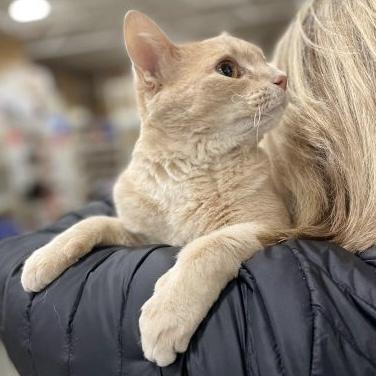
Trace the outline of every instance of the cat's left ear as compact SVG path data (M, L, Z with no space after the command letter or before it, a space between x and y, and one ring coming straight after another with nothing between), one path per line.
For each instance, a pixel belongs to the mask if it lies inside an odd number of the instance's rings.
M141 12L132 10L127 12L124 21L124 38L127 51L137 73L140 78L144 79L148 77L158 80L162 80L164 68L171 66L172 61L177 54L178 47L173 44L155 22Z

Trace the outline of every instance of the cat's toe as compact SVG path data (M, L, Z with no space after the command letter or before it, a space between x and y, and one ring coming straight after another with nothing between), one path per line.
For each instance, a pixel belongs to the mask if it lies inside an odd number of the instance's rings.
M150 350L145 352L145 358L152 362L156 363L160 367L165 367L175 362L176 357L176 353L170 345L164 340L158 340L150 349Z
M46 245L37 250L25 261L21 277L21 283L25 291L30 292L38 292L43 289L58 277L69 267L92 248L92 242L90 238L78 237L74 233L56 238Z
M21 283L24 290L28 292L39 292L51 282L54 278L54 272L55 268L51 259L51 255L47 255L43 247L33 253L26 261L24 265L21 277Z
M38 283L37 284L37 279L36 275L37 269L36 264L30 257L25 263L23 269L21 277L21 282L23 289L27 292L36 292L38 291L40 287Z
M176 355L174 348L174 335L175 329L172 320L167 325L166 318L161 310L157 311L154 306L155 304L155 296L147 302L143 306L139 324L140 324L141 340L145 358L153 362L157 363L157 366L164 367L174 362Z
M140 323L141 340L145 358L153 362L157 363L158 366L163 367L170 365L175 361L177 353L185 352L188 346L191 337L193 333L182 320L181 312L175 309L171 301L168 301L155 295L143 305L139 325Z

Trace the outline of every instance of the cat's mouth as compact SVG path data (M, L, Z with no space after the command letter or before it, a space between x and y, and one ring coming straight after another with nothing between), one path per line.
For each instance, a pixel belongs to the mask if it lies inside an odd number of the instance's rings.
M286 106L286 102L284 100L283 102L271 103L267 103L259 107L254 116L259 123L268 123L272 121L279 121L280 118Z
M279 96L279 97L267 100L262 102L257 105L253 105L253 111L247 116L243 116L238 118L237 123L241 132L242 133L246 134L249 132L257 131L260 135L272 129L279 124L281 118L284 110L287 104L286 96Z
M264 133L278 125L279 122L282 116L282 114L286 106L287 101L279 101L281 102L268 103L263 106L259 106L258 109L251 118L252 119L248 118L248 126L253 130L261 131Z

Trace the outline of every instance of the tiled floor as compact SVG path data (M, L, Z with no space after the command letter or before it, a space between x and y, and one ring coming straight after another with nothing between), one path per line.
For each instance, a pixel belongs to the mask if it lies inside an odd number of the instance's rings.
M19 376L19 375L10 361L3 345L1 341L0 342L0 376Z

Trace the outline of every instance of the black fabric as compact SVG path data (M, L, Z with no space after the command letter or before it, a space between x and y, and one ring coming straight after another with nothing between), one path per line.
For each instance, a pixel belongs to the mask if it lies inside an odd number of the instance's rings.
M376 376L376 249L372 249L359 256L352 255L339 247L324 242L308 241L290 241L267 249L242 266L238 278L228 285L192 339L189 350L170 367L161 368L143 359L138 330L138 319L141 305L151 296L155 281L172 265L178 249L166 246L149 246L133 249L117 246L97 249L68 270L56 281L39 294L27 294L21 289L20 276L23 261L31 252L47 242L55 235L79 220L91 215L112 215L112 208L107 202L93 204L84 209L66 216L54 225L38 232L0 242L0 336L21 375L42 376L171 376L179 375L200 376L279 376L283 375Z

